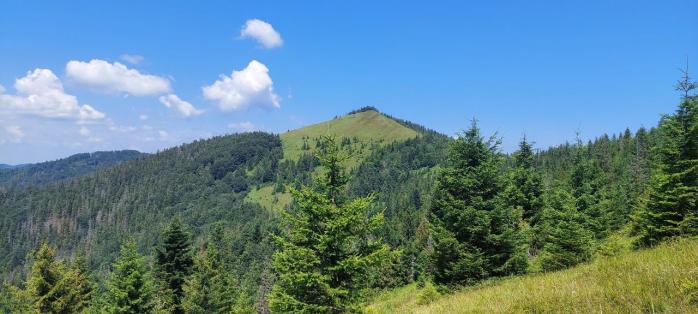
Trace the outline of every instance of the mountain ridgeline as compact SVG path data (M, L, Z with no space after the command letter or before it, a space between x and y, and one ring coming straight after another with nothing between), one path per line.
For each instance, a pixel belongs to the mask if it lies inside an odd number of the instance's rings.
M103 168L114 166L123 162L135 159L147 155L134 150L123 150L121 151L102 151L91 153L82 153L73 155L69 157L53 161L16 166L0 165L0 188L13 188L31 186L41 186L68 179L85 175Z
M482 136L475 122L455 139L407 121L397 119L367 107L328 121L278 135L256 132L220 136L174 147L152 155L136 155L103 167L101 163L72 164L7 177L13 188L0 190L0 270L9 284L3 291L4 308L18 309L31 292L30 285L23 287L24 278L37 273L33 267L41 257L81 265L99 284L89 309L112 303L114 284L125 265L144 273L152 263L155 285L141 289L165 289L169 296L156 302L173 313L298 311L331 312L334 307L350 311L359 310L369 292L414 283L455 288L495 277L559 270L631 247L645 247L675 236L690 234L695 208L696 153L691 138L698 130L696 100L686 96L677 112L664 118L656 128L603 135L593 140L537 150L524 138L518 151L509 156L499 151L497 139ZM669 200L688 207L677 213L659 197L676 185L682 193ZM681 221L675 226L662 220L653 202ZM170 257L182 268L165 270ZM174 250L183 256L168 255L168 247L188 248ZM662 234L655 233L652 225L661 226Z

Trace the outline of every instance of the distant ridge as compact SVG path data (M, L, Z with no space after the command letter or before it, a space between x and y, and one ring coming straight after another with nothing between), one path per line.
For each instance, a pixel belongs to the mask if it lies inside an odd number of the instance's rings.
M8 168L1 167L0 176L0 187L11 187L40 186L85 175L100 169L110 167L142 156L146 154L133 150L122 150L118 151L101 151L90 153L79 153L65 158L39 163L14 166L8 165Z

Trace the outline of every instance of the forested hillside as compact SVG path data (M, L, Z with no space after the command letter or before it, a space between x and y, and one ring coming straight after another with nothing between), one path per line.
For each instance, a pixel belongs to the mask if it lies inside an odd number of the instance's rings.
M4 189L29 186L40 186L88 174L100 169L109 167L146 155L133 150L112 151L105 151L76 154L69 157L53 161L23 165L19 167L8 166L4 168L0 165L0 188Z
M423 287L425 303L442 293L501 277L562 270L597 258L655 245L673 237L696 235L698 188L698 104L687 92L675 113L665 116L655 128L604 135L586 143L579 140L546 149L535 149L534 139L523 138L514 154L504 154L499 148L500 139L482 134L475 119L454 139L420 126L379 113L370 106L329 121L279 135L258 132L221 136L186 144L70 179L42 186L42 181L0 193L0 223L3 273L8 283L3 289L3 310L59 307L79 303L82 310L129 308L137 312L207 313L212 312L358 312L376 291L413 284ZM98 283L79 299L67 286L92 280ZM55 296L37 290L36 282L44 282L47 273L53 274ZM83 301L53 301L75 298Z

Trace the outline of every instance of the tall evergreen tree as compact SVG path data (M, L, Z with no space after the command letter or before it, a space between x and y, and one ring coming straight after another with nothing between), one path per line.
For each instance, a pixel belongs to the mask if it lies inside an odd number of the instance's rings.
M639 212L635 217L635 227L639 235L636 245L641 246L651 246L667 238L684 234L698 234L698 99L689 93L697 86L685 72L684 79L677 84L677 89L683 93L683 100L673 115L666 116L661 120L659 128L659 142L655 148L655 152L659 159L659 163L652 176L641 207Z
M64 276L64 265L55 259L55 249L43 241L37 250L34 254L34 260L26 287L27 295L32 305L32 310L41 313L57 313L61 312L61 307L58 302L64 292L59 288L59 284Z
M270 296L270 307L273 312L287 313L331 313L360 312L362 294L367 285L367 276L370 268L385 259L389 248L371 235L383 223L382 214L372 214L367 211L374 197L358 198L344 202L343 186L346 181L338 150L332 138L324 138L322 143L324 147L319 153L326 172L325 179L320 181L317 191L308 187L292 190L295 204L291 211L284 214L287 225L284 234L275 238L280 250L273 254L273 266L278 275Z
M521 212L513 209L506 205L499 194L503 187L502 172L502 159L498 152L498 142L493 138L486 140L482 137L475 120L471 127L452 142L449 148L448 164L441 173L432 206L432 221L434 240L433 246L434 280L441 284L466 284L492 276L506 275L523 272L526 268L525 239L520 229Z
M209 242L203 252L196 257L193 272L191 276L187 279L183 288L185 297L182 301L182 307L185 312L194 314L199 313L203 314L208 313L231 313L234 307L238 294L236 290L237 285L229 272L225 270L217 247L214 242Z
M154 313L157 305L156 294L156 286L146 259L137 252L135 242L128 240L121 248L120 255L114 263L113 268L107 283L107 301L104 309L107 313L126 314Z
M509 172L507 185L504 194L504 198L507 204L522 211L523 218L533 225L543 205L543 188L542 177L538 171L534 168L534 154L532 146L524 137L519 144L519 150L513 154L514 164L513 169Z
M596 161L591 154L590 149L591 145L582 145L581 140L578 139L574 161L574 165L570 179L570 184L572 193L576 200L576 207L579 213L583 215L585 228L592 231L595 237L603 237L607 229L607 223L604 218L606 218L602 204L604 195L602 190L604 186L604 178L601 169Z
M542 249L539 255L539 262L543 271L551 271L563 269L586 261L591 257L592 247L592 233L584 227L585 218L577 211L574 197L568 192L561 188L557 188L547 196L546 205L542 212L539 223L535 228L536 237L542 241Z
M183 313L181 306L181 301L184 295L183 286L186 279L191 273L193 264L193 259L191 251L191 238L188 232L186 232L179 218L175 218L163 234L163 241L156 254L156 272L157 276L164 284L168 290L167 292L172 294L173 310L174 313Z
M61 309L60 313L81 313L88 309L92 298L94 289L93 284L88 276L87 276L85 264L81 256L77 256L65 273L57 288L61 291L60 296L57 301Z

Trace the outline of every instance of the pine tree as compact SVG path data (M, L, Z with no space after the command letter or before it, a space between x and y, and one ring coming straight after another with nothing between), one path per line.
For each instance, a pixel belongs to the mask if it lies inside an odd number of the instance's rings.
M273 254L273 266L278 275L269 300L272 311L284 313L327 313L360 312L362 294L367 284L367 275L370 268L384 260L389 250L379 239L375 239L372 234L382 223L382 214L369 214L368 209L374 197L359 198L345 201L343 186L346 181L338 150L332 138L324 138L319 158L325 167L325 178L318 183L319 187L315 190L304 186L300 190L292 189L295 205L290 212L284 214L287 227L282 235L274 237L280 249Z
M60 296L57 301L61 309L60 313L81 313L89 307L92 297L94 288L92 283L86 272L86 268L82 257L77 256L70 267L65 273L62 279L59 283L56 289L61 291Z
M655 154L659 156L659 163L652 176L639 211L634 218L634 226L639 236L636 242L636 246L652 246L667 238L685 234L698 234L698 99L689 93L697 87L685 71L684 79L677 84L677 89L683 93L683 99L674 115L666 116L661 120L659 127L659 142L655 148Z
M536 237L542 242L542 250L538 256L541 269L545 271L552 271L566 268L588 260L591 256L592 244L592 233L586 229L583 224L585 220L575 207L575 198L561 187L550 193L541 215L539 224L535 228Z
M507 185L504 194L504 198L508 206L521 210L524 219L533 225L537 219L543 204L543 188L542 177L538 171L534 168L534 158L533 149L530 143L524 137L519 144L519 150L513 154L514 164L513 169L509 172Z
M213 242L209 242L203 253L198 255L195 261L192 275L187 279L183 289L185 298L182 301L182 307L185 313L230 313L233 311L237 297L236 284L230 273L225 270L217 248Z
M608 228L608 222L604 220L606 219L605 211L602 205L604 198L603 192L604 180L601 169L596 161L591 154L590 149L591 145L582 145L581 140L578 139L574 164L570 180L570 185L572 193L576 200L576 207L578 212L583 215L585 228L593 232L594 236L600 238L604 237Z
M448 164L441 173L433 200L432 210L434 279L438 284L466 284L492 276L508 275L522 272L526 269L525 239L520 229L521 212L506 205L500 194L503 187L502 172L502 161L498 151L498 142L492 138L484 140L474 120L471 127L450 144L448 158Z
M186 278L191 274L193 263L193 258L191 252L191 237L184 229L184 227L179 219L175 218L163 234L163 242L156 255L156 272L158 279L162 281L172 296L173 308L173 313L183 313L181 306L181 301L183 297L183 286Z
M32 304L32 310L41 313L60 313L62 308L58 301L62 296L64 291L59 288L59 284L63 279L65 270L63 264L55 259L55 249L43 241L37 250L34 254L34 261L31 268L31 272L27 281L26 290L26 294Z
M129 314L154 313L156 308L156 286L150 270L147 264L146 259L137 252L135 242L131 241L127 241L121 248L120 255L114 263L113 268L107 283L107 300L105 309L107 313Z

